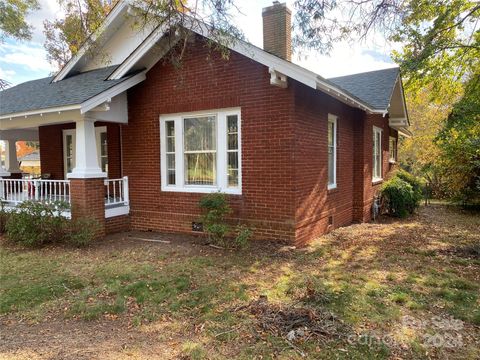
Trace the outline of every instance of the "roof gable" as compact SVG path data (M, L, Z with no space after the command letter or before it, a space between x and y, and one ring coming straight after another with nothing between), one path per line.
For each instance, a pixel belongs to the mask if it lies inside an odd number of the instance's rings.
M399 67L386 69L344 76L331 78L328 79L330 82L347 91L356 97L370 105L374 109L381 110L390 108L389 107L395 85L399 76Z
M101 27L92 37L55 77L37 80L39 85L46 86L46 82L61 83L73 78L79 79L87 74L96 74L100 77L103 71L112 67L104 67L111 61L119 65L108 74L108 81L95 83L91 90L122 80L139 70L148 69L169 51L171 46L175 44L177 39L168 38L171 28L160 26L155 29L151 26L135 30L130 23L135 19L128 0L120 0L107 17ZM271 75L271 85L279 85L274 81L279 78L290 78L322 92L352 107L358 108L370 113L386 114L390 109L390 104L394 103L398 109L403 109L402 117L407 118L406 111L398 68L377 71L327 79L304 68L267 52L245 41L239 39L227 42L230 49L267 67ZM187 19L184 26L192 32L211 40L215 40L214 29L204 23ZM50 94L52 98L48 100L42 95L39 100L28 105L32 108L46 105L55 107L55 101L60 99L63 94ZM101 55L101 49L95 57L87 49L93 40L108 53ZM86 101L75 96L85 95L82 90L77 94L71 93L72 99L63 99L63 104L71 100L72 102ZM9 109L0 111L0 115L19 110L19 106L12 105ZM48 87L52 92L55 87Z

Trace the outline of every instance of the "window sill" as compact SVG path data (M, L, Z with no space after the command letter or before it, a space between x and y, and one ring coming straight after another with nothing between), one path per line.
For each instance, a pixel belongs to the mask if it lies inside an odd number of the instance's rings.
M394 160L390 159L389 162L391 164L396 164L396 160Z
M383 178L373 178L372 183L372 185L377 185L383 182Z
M236 195L241 195L242 193L241 189L222 189L215 187L194 187L196 186L188 187L180 187L166 186L162 186L161 189L162 192L169 192L192 193L214 193L219 192L227 194Z
M332 185L328 185L327 188L328 191L335 190L337 189L337 184L330 184Z

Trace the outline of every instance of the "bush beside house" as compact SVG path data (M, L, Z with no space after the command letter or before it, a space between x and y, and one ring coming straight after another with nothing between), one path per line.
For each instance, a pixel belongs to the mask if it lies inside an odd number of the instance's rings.
M389 180L384 183L381 189L381 195L382 195L387 213L394 216L403 218L414 212L418 207L422 198L422 184L420 180L414 176L403 170L398 170Z
M65 243L75 246L84 246L89 244L97 237L99 226L98 222L93 219L87 218L83 218L72 220L65 216L64 212L69 209L69 204L62 202L57 202L45 203L33 201L27 201L22 203L13 211L9 213L2 209L1 220L2 229L6 234L8 240L21 245L29 247L36 247L51 244Z

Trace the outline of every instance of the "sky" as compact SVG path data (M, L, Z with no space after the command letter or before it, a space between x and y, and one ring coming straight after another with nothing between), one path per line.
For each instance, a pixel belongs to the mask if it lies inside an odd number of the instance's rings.
M29 23L34 27L31 41L21 42L8 39L0 45L0 78L8 81L13 85L27 81L48 76L58 70L48 63L43 45L45 38L43 34L43 22L46 18L50 20L63 16L56 0L40 0L41 10L32 13L28 18ZM301 58L294 55L292 61L326 78L361 72L387 68L395 66L389 56L392 49L390 45L378 35L362 43L349 44L345 43L337 43L329 56L322 56L312 52L304 53ZM272 0L244 0L238 1L240 13L234 16L236 24L244 33L247 39L255 45L262 47L262 8L272 4ZM294 0L287 0L287 5L292 9Z

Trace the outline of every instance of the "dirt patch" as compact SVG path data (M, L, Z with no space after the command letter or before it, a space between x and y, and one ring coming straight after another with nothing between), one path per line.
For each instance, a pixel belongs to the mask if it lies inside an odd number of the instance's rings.
M260 331L264 331L276 336L283 338L290 342L299 343L307 341L311 339L322 342L331 341L336 341L345 339L350 329L336 315L329 311L323 309L295 305L283 305L270 303L266 297L260 297L259 299L235 310L236 311L244 311L254 316Z
M72 359L133 359L137 358L160 359L174 358L175 354L173 345L167 341L162 341L162 335L160 331L144 332L141 327L131 328L125 322L104 320L100 322L68 321L61 321L55 320L50 322L31 325L19 322L7 324L1 324L0 337L0 354L2 359Z

